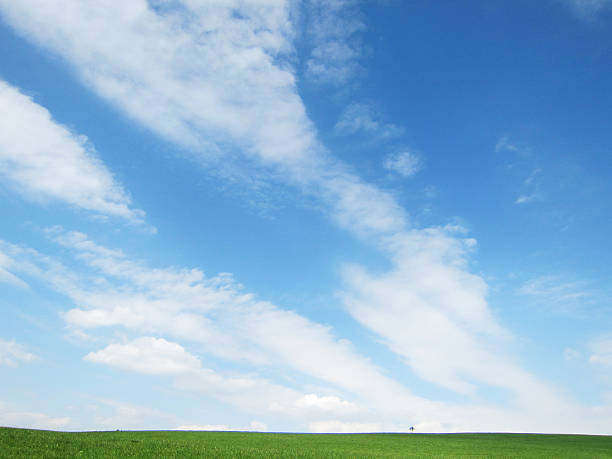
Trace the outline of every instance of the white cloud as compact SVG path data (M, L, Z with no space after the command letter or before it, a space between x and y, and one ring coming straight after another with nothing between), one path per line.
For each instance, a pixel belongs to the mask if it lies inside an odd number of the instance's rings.
M428 199L433 199L437 197L438 193L438 189L433 185L428 185L424 188L423 193L423 195Z
M527 186L532 185L536 182L538 178L542 171L543 170L539 168L535 168L528 177L524 180L523 185Z
M565 348L563 352L563 354L564 358L568 361L572 361L581 358L582 354L578 351L574 349L570 348Z
M19 278L10 272L5 269L1 267L0 268L0 282L5 283L11 284L15 286L23 287L27 287L27 284L24 282Z
M543 196L540 190L540 178L542 170L540 168L536 168L531 172L523 182L521 186L523 193L516 199L515 204L522 204L540 200L542 200Z
M26 351L23 346L15 342L14 340L8 341L0 339L0 366L4 365L12 367L16 366L19 361L26 362L32 361L35 358L34 355Z
M228 277L206 278L199 270L153 269L133 261L120 251L100 247L79 233L57 233L53 236L90 267L79 274L58 267L52 260L29 249L14 249L11 254L21 270L42 279L78 304L65 317L73 327L121 327L131 332L171 336L176 340L147 337L110 345L89 355L127 371L171 377L175 388L205 394L230 404L239 411L278 419L303 421L314 430L337 430L342 422L356 430L361 424L369 430L403 430L413 424L423 431L491 430L504 431L574 431L573 419L585 419L584 432L602 432L602 426L608 425L607 408L591 411L560 399L555 388L542 383L515 365L499 350L505 334L490 316L483 298L484 282L466 271L465 249L457 239L415 232L410 240L395 241L397 270L380 277L348 271L347 309L378 335L421 376L451 390L474 392L474 403L446 403L429 401L416 396L352 349L350 343L335 338L330 329L290 311L283 310L245 293ZM515 397L509 405L497 406L479 401L477 386L481 384L505 388ZM197 348L199 354L214 356L244 370L222 373L203 367L187 347ZM121 416L109 415L107 426L121 426ZM317 383L318 390L300 383L301 375ZM280 377L273 381L263 376L271 370ZM134 423L146 423L147 417L133 415ZM177 358L173 368L166 360ZM195 425L180 421L171 425Z
M418 402L405 388L383 376L377 368L353 352L349 344L335 339L329 328L316 324L293 312L281 310L270 304L256 300L251 295L242 293L232 279L226 275L208 279L198 270L152 269L130 260L120 251L100 247L80 233L63 233L56 229L51 232L58 242L74 250L77 256L94 268L94 276L98 282L102 274L109 282L89 286L64 283L75 276L59 271L51 276L51 282L55 283L58 276L61 280L57 287L72 297L79 307L68 310L64 317L71 326L79 328L122 327L140 332L165 334L199 343L207 353L236 362L246 361L261 367L282 367L295 370L338 386L349 392L367 399L379 397ZM219 392L219 388L232 388L227 380L202 371L192 382L184 380L179 383L186 388L214 391L226 400L236 400L236 395ZM281 391L268 384L255 382L255 389L261 395L240 403L244 406L252 406L252 401L276 401ZM293 406L300 394L287 392L280 410L291 411L287 406ZM134 364L122 363L123 368L140 368L141 361L148 362L149 358L142 358ZM101 357L106 354L100 352L93 354ZM113 350L125 350L114 345ZM238 389L244 387L236 380ZM130 357L139 352L129 352Z
M265 423L258 421L251 421L248 426L243 430L247 431L264 432L268 431L268 427Z
M173 430L190 431L228 431L241 430L239 429L235 429L227 425L221 424L208 424L206 425L185 425L179 426Z
M519 194L513 203L520 205L543 200L546 194L543 190L542 181L542 169L535 166L537 160L531 149L528 145L517 143L508 136L504 134L500 139L494 148L497 153L507 153L504 156L504 162L507 170L523 176L519 187Z
M536 193L532 194L526 195L521 195L515 200L515 204L523 204L531 202L537 200L541 199L541 195L540 195Z
M6 21L25 36L65 58L84 82L99 95L109 100L123 112L164 137L190 149L193 156L208 166L253 160L275 171L276 176L323 202L338 223L359 234L396 231L405 224L404 212L390 195L364 182L340 162L333 159L319 142L296 87L296 79L287 61L293 52L291 41L294 35L289 2L208 2L204 4L189 0L177 1L174 8L152 8L143 0L133 0L129 4L109 2L93 4L76 0L28 0L21 2L0 0L0 8ZM235 151L240 151L240 161L234 160Z
M175 385L182 389L210 394L227 401L233 402L239 406L243 401L251 399L241 408L267 410L271 403L270 394L276 390L278 399L286 398L286 393L290 392L289 399L294 398L297 394L263 380L248 376L223 376L212 370L203 368L198 358L185 350L181 345L160 338L146 337L141 337L129 342L118 344L111 344L101 350L88 354L84 359L90 361L115 367L127 371L138 373L156 375L171 375L175 377Z
M569 281L557 276L548 275L534 278L523 283L518 289L518 293L531 298L540 304L557 310L571 308L571 309L580 308L583 304L592 302L594 298L594 293L588 287L587 283L581 280L575 281Z
M380 424L374 423L345 422L334 420L330 420L328 421L318 421L310 424L309 427L310 432L317 433L360 433L379 432L383 430Z
M27 284L21 279L11 272L9 271L14 261L8 255L0 251L0 282L7 283L19 287L23 288L27 288Z
M357 103L352 103L344 110L335 126L336 133L345 134L354 134L361 131L382 139L391 139L402 135L405 129L390 123L386 123L381 120L381 116L369 105Z
M340 226L360 235L374 237L386 234L400 232L405 228L407 221L406 213L389 194L372 185L365 183L351 174L344 173L336 175L322 173L319 192L324 201L329 203L333 220Z
M76 134L54 121L48 111L15 88L0 80L0 174L8 185L26 197L39 201L58 200L73 206L105 215L118 216L133 222L143 222L144 212L130 207L131 199L109 172L85 137Z
M117 400L107 399L97 399L94 404L90 404L88 408L93 414L95 425L90 426L98 430L113 430L117 429L124 430L144 429L151 430L165 429L180 422L179 418L173 414L167 413L158 409Z
M198 358L186 352L181 345L164 340L151 337L141 337L129 343L121 344L112 344L101 350L87 354L84 359L89 361L108 365L131 371L152 374L178 374L195 371L200 368L200 362Z
M592 341L590 345L591 354L589 358L589 362L593 364L601 365L607 367L612 367L612 337L602 337Z
M177 8L153 8L144 0L135 0L128 3L84 3L77 0L28 0L18 3L2 0L0 6L8 22L28 37L44 47L62 55L72 64L80 77L96 92L109 99L127 114L179 144L212 148L211 155L216 149L206 140L210 138L222 145L233 140L265 158L299 156L310 147L311 136L301 103L294 89L294 75L276 64L276 60L292 50L290 39L289 5L285 2L233 1L200 2L188 0L173 2Z
M322 411L348 411L346 412L354 411L356 408L355 404L342 399L336 396L319 396L316 394L306 394L295 402L296 407L303 409L314 409Z
M57 228L53 233L58 242L74 250L75 254L93 269L92 277L98 280L103 275L107 280L106 284L88 283L86 278L78 279L60 270L47 274L41 266L39 276L49 276L52 284L72 298L78 307L65 312L64 319L75 328L122 327L140 332L168 335L198 343L207 353L236 362L248 362L263 367L280 365L336 385L351 393L370 398L383 388L386 395L409 399L415 398L405 388L383 375L378 368L352 350L350 343L335 338L329 327L317 324L292 311L283 310L269 303L258 300L246 293L228 275L206 278L200 270L157 269L149 268L126 258L123 253L98 246L81 233L57 233ZM127 348L113 347L115 351L127 351ZM131 349L130 357L138 352ZM361 374L360 378L352 378L356 374Z
M339 85L345 85L358 73L363 70L358 62L362 55L360 33L366 28L355 7L357 3L353 0L310 0L306 3L306 13L309 19L306 25L308 35L313 45L306 63L306 73L312 79L320 83Z
M612 0L564 0L574 11L577 15L584 19L593 19L595 15L604 10L612 7Z
M498 141L495 147L495 151L498 153L506 151L517 153L522 153L525 148L517 146L514 142L513 143L507 135L503 135Z
M355 405L333 396L318 396L314 394L303 395L299 392L257 377L251 374L245 375L234 373L225 375L213 370L202 367L199 359L178 344L161 338L141 337L128 342L111 344L105 348L88 354L83 359L93 362L107 365L131 372L154 375L174 375L174 385L179 389L208 394L230 403L244 411L256 412L261 414L279 412L292 416L299 414L300 410L313 408L324 411L345 412L355 409ZM205 430L237 430L237 428L214 428Z
M405 151L387 156L383 162L383 166L386 170L395 172L405 177L412 176L422 169L422 161L419 155L409 151Z
M522 369L507 356L508 335L491 314L486 301L487 287L483 279L467 271L467 259L471 246L439 229L430 229L410 232L389 241L389 251L394 254L395 269L388 273L374 276L357 266L349 266L345 271L346 288L345 301L347 309L358 321L378 334L391 350L401 356L405 361L421 378L456 392L478 396L479 387L494 386L507 390L517 404L553 408L556 403L563 404L561 396L553 389Z
M391 256L395 266L391 272L377 277L357 268L347 269L346 310L375 332L422 377L454 391L478 394L477 385L492 385L509 390L520 400L518 406L497 408L480 405L452 405L421 400L333 334L331 329L243 292L229 276L207 277L197 269L155 269L134 261L119 252L98 246L81 233L56 234L57 241L72 249L104 286L55 266L51 270L33 253L20 252L32 265L28 272L37 273L77 304L63 316L75 328L121 327L140 334L170 337L197 345L203 353L263 370L270 368L300 373L336 389L325 392L332 395L341 389L343 398L378 409L377 416L419 422L439 430L518 429L525 430L573 424L572 408L557 396L556 391L516 366L501 348L506 334L493 318L486 302L486 283L468 271L467 253L473 242L442 234L436 229L409 231L405 212L389 194L361 180L342 163L334 160L317 140L316 133L296 89L295 76L287 60L292 54L289 2L173 2L174 8L153 10L145 1L91 3L74 0L26 0L19 2L0 0L0 8L8 22L19 32L66 59L88 86L122 111L164 137L188 148L207 165L236 150L274 169L289 183L323 202L336 222L351 232L371 236L370 241ZM216 393L237 403L259 409L282 393L281 407L293 406L305 393L240 376L234 379L202 369L191 378L176 376L177 386ZM356 422L370 426L385 424L352 418L340 422ZM561 424L544 424L552 418Z
M267 424L256 421L252 421L249 425L240 427L233 427L226 425L218 424L220 425L182 425L173 430L194 431L240 431L244 432L248 431L257 432L266 432L268 429Z
M0 426L5 426L35 429L56 429L65 428L72 420L68 417L53 417L43 413L27 411L16 409L0 400Z

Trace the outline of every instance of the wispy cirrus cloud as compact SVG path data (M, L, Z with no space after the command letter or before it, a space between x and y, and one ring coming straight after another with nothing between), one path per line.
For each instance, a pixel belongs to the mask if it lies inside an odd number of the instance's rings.
M314 433L326 433L330 432L335 433L364 433L386 431L388 432L393 431L407 431L409 428L399 429L384 429L383 424L377 423L349 422L346 422L335 420L329 420L325 421L312 422L309 426L309 430Z
M312 145L309 126L300 110L301 104L293 88L295 79L290 70L282 67L283 57L292 52L290 37L292 33L288 3L244 1L237 16L235 5L225 2L172 1L153 8L149 2L138 0L125 4L93 4L70 0L59 0L52 3L36 0L17 3L2 0L0 7L6 20L20 32L43 47L66 58L83 82L101 96L109 100L123 112L167 138L184 146L197 148L200 153L212 156L229 140L264 158L299 157Z
M246 293L228 275L206 278L200 270L152 269L129 259L122 252L98 246L80 233L65 233L55 228L52 233L56 240L69 249L92 270L90 276L76 273L31 250L22 249L5 243L3 249L21 262L23 272L44 280L55 289L71 298L79 306L64 312L64 318L71 327L89 332L110 327L117 327L139 334L150 334L125 343L111 343L106 348L87 354L86 360L140 373L175 376L177 386L190 391L204 391L245 409L281 412L291 416L333 407L334 403L345 412L346 405L335 394L339 388L359 404L370 403L391 397L416 405L425 403L400 384L384 375L377 367L355 352L349 342L335 338L329 327L315 323L292 311L283 310ZM199 360L177 343L151 334L188 342L206 354L245 366L252 375L254 368L283 368L288 372L296 371L320 381L328 392L317 393L315 401L304 397L310 393L252 376L224 376L202 367Z
M39 429L59 429L68 427L71 422L71 418L67 417L60 417L50 416L44 413L37 412L19 409L0 400L0 425L5 426L15 426L24 428Z
M401 136L404 132L403 128L394 124L383 121L382 116L371 106L367 104L357 103L351 103L341 114L335 126L335 131L340 134L345 135L354 134L363 132L378 140L391 140Z
M503 135L496 144L495 149L496 153L505 152L511 152L518 153L523 155L527 153L528 151L525 146L516 144L508 135Z
M223 424L208 424L202 425L198 424L190 425L182 425L172 430L195 431L225 431L256 432L265 432L269 429L266 424L258 421L251 421L248 425L244 426L231 426Z
M593 19L601 12L612 8L612 0L564 0L565 2L580 18L589 20Z
M536 166L536 161L533 153L530 147L524 143L518 142L507 135L503 135L498 141L495 147L495 152L502 156L506 169L513 171L521 176L521 181L518 187L518 195L514 202L515 204L520 205L539 201L543 200L545 195L542 184L542 168Z
M525 282L519 287L517 292L522 295L531 299L547 309L559 311L575 311L583 309L585 305L592 304L595 299L595 293L584 280L568 280L560 276L552 275L546 275L533 278Z
M524 204L535 201L541 199L541 195L540 195L536 193L531 193L533 194L523 194L518 197L515 201L515 204Z
M84 426L80 426L80 431L84 427L88 429L104 430L127 429L133 430L138 429L146 429L151 430L158 429L165 429L184 421L175 415L163 411L154 407L144 406L120 400L112 399L96 399L85 408L92 415L93 421L89 421Z
M403 151L398 153L387 155L383 163L383 168L391 172L394 172L404 177L409 177L415 174L423 168L423 161L420 155L410 151Z
M519 403L502 407L476 403L448 404L424 400L392 379L325 326L247 294L229 275L206 277L199 269L151 268L119 252L96 245L85 234L57 232L53 237L83 262L93 278L54 267L50 269L33 253L15 253L28 259L39 275L76 304L63 315L69 326L88 332L111 327L154 339L193 344L199 352L253 368L278 368L317 379L329 393L317 393L317 398L334 397L373 409L372 424L362 419L339 420L331 414L325 422L348 422L386 426L380 419L412 419L435 430L500 429L542 429L544 412L547 419L571 420L574 407L560 398L555 390L515 364L500 344L507 334L493 316L486 301L486 285L482 278L470 272L467 260L475 241L443 233L438 229L410 230L407 214L389 193L364 181L322 146L297 90L296 77L291 64L293 56L290 3L174 1L154 8L145 1L97 4L72 0L26 0L19 2L0 0L0 8L8 22L21 34L64 58L86 85L130 117L186 149L206 166L236 157L248 159L276 171L279 178L319 201L336 224L363 238L387 255L394 267L387 273L375 275L360 267L347 268L344 296L348 312L373 332L421 378L477 400L480 386L491 385L509 391ZM356 54L324 51L334 46L321 48L321 62L343 61L335 81L342 81ZM154 348L153 341L112 344ZM214 390L195 377L194 386ZM106 354L126 350L105 348ZM303 387L300 397L313 392ZM330 35L326 43L338 41Z
M352 103L343 111L334 127L337 134L344 135L360 135L365 137L373 144L380 144L387 145L387 148L393 148L397 151L385 156L382 165L385 170L398 174L404 177L408 177L413 175L423 168L424 162L421 155L401 147L399 139L403 136L405 129L392 123L385 122L381 114L374 109L371 105L359 103Z
M515 201L516 204L523 204L535 201L543 200L543 195L541 191L541 187L540 182L542 170L541 168L535 168L529 175L526 179L524 179L521 185L521 193Z
M320 143L297 90L296 79L288 62L293 51L291 40L294 33L289 2L263 4L251 1L240 3L240 15L236 15L234 6L223 2L202 4L188 0L172 2L175 8L153 8L143 0L136 0L128 5L108 4L103 7L71 0L59 0L52 4L38 0L29 0L17 3L0 0L0 8L5 18L16 30L35 42L66 59L85 84L120 110L164 137L188 149L191 155L208 167L231 163L235 157L269 167L277 177L320 201L336 222L361 234L395 231L405 226L405 213L390 195L363 181L344 164L334 159ZM110 33L114 40L103 39Z
M305 4L305 9L307 34L312 44L310 54L305 63L306 75L316 82L324 84L330 84L338 86L347 84L359 73L364 71L359 62L363 54L360 34L365 28L355 0L307 0Z
M27 284L21 279L10 271L10 268L14 261L6 254L0 251L0 282L11 284L23 288L27 287Z
M121 217L133 223L143 223L144 211L131 207L131 199L123 188L115 179L84 136L76 134L56 122L48 111L16 88L0 80L0 174L4 179L5 184L25 197L38 201L59 201L100 215Z
M120 343L112 343L104 348L86 355L84 360L117 368L124 371L150 375L173 376L175 388L210 395L229 403L243 411L260 413L264 415L273 411L283 410L287 412L301 396L300 392L293 390L252 375L241 375L234 372L232 375L223 375L211 369L203 367L199 358L185 350L180 344L161 338L147 336Z
M345 301L348 311L359 321L377 333L392 351L400 355L419 376L438 385L460 393L477 394L479 384L493 385L507 390L522 403L535 402L532 398L536 393L559 399L546 385L515 364L504 349L510 337L491 314L486 301L487 287L483 279L466 271L467 256L473 248L473 240L455 238L442 228L410 232L389 240L389 249L393 254L394 268L391 272L378 276L370 274L360 266L348 266L344 274L347 285Z
M0 366L3 365L11 367L17 366L18 362L27 362L31 361L36 357L31 353L26 351L24 347L13 340L7 341L0 338Z
M505 334L489 313L483 297L484 284L479 278L464 271L464 250L449 236L415 233L412 239L393 242L397 266L394 272L376 276L355 268L347 269L345 296L347 311L375 333L422 378L461 393L472 394L470 403L448 403L420 398L354 350L349 343L334 336L331 329L243 292L236 282L224 275L206 278L199 269L153 268L132 260L121 251L100 246L81 234L53 229L52 237L89 268L76 272L37 252L3 243L2 248L18 262L11 269L44 281L78 305L63 314L68 326L91 333L111 327L138 337L110 344L86 355L86 361L155 377L169 377L176 389L212 396L243 412L301 422L302 430L327 431L368 425L368 430L398 430L407 423L423 431L479 430L483 429L567 431L572 429L562 421L584 416L583 408L560 397L556 390L517 366L502 351ZM480 402L478 395L479 384L497 386L511 393L510 402L502 407ZM317 381L315 393L310 384L295 384L305 378L284 378L272 381L258 373L271 369ZM208 356L232 363L232 372L220 372L205 367L202 362ZM596 432L607 412L602 410L586 428Z
M605 337L600 337L591 341L589 344L590 351L589 362L593 364L598 365L612 369L612 336L603 336Z

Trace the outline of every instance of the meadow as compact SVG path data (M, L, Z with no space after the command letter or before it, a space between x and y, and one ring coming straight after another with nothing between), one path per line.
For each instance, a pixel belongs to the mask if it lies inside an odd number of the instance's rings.
M8 428L0 428L0 458L112 458L162 457L167 458L215 457L247 458L254 457L278 458L282 457L303 458L419 457L498 457L597 458L612 457L612 436L513 434L303 434L224 432L134 431L88 432L74 433Z

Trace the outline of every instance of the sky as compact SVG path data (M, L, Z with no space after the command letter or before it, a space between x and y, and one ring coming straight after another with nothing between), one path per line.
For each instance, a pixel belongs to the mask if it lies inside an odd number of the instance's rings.
M168 429L315 432L407 431L413 425L417 432L504 431L612 434L612 249L608 239L612 231L612 0L359 1L355 0L95 0L0 0L0 425L63 430Z

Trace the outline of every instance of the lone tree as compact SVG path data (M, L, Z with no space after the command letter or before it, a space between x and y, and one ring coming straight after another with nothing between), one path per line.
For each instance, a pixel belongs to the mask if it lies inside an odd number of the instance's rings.
M416 429L414 428L416 427L412 426L408 429L412 432Z

